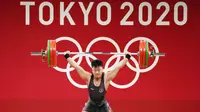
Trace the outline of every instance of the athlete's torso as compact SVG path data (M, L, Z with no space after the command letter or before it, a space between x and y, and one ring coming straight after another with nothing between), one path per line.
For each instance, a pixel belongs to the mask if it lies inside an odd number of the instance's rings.
M98 103L96 104L100 103L105 100L106 91L104 81L104 74L102 74L101 81L99 85L100 86L95 86L94 83L94 76L92 73L91 78L88 85L88 89L90 100L91 100L96 103Z

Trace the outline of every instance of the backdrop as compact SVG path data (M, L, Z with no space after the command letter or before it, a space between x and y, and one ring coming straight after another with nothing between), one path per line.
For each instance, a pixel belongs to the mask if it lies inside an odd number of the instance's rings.
M174 21L174 6L180 0L165 0L169 5L169 12L164 19L170 22L170 26L159 26L155 23L165 10L164 6L159 10L155 8L162 0L148 0L152 7L152 22L148 26L141 25L138 19L139 6L142 0L128 0L134 5L134 10L128 19L130 21L134 21L134 25L128 26L123 26L119 23L129 10L128 6L124 10L120 9L121 4L126 1L114 0L106 0L111 6L112 13L111 22L107 25L103 26L98 23L96 19L96 7L102 0L95 1L88 18L88 25L84 25L84 17L77 0L73 0L76 4L71 8L70 13L76 25L70 25L69 21L65 17L64 25L60 25L60 1L50 1L54 8L54 19L51 25L44 25L39 22L39 5L45 1L40 0L34 1L36 6L31 6L30 11L30 25L25 25L25 6L20 6L20 0L10 1L12 0L1 1L0 12L1 43L0 74L0 112L42 112L46 111L51 112L80 112L88 98L87 89L81 89L76 87L71 84L66 76L66 73L60 72L52 68L48 67L46 63L41 63L41 57L31 57L30 52L35 51L39 51L46 48L47 40L65 36L71 37L78 41L84 52L89 43L94 39L101 36L108 37L116 41L122 51L127 43L132 39L140 36L149 38L156 43L160 51L166 53L166 57L160 57L157 65L150 71L145 73L141 73L137 82L129 88L125 89L118 89L110 86L106 97L115 112L125 112L129 111L140 112L175 112L179 111L184 112L199 112L200 101L199 62L199 32L199 6L200 2L196 0L183 0L187 4L188 12L188 18L186 23L182 26L177 25ZM134 79L136 73L126 66L119 73L113 81L118 84L126 84L130 82ZM104 41L100 41L91 46L91 51L117 51L111 43ZM77 47L72 43L68 41L62 41L56 44L59 51L78 51ZM63 56L58 56L58 66L62 68L66 68L67 62ZM72 70L71 76L78 84L85 84L85 82L79 78L76 72ZM84 57L80 65L91 73L90 68ZM138 52L138 42L131 44L129 51ZM44 20L49 20L49 8L44 6ZM107 17L106 8L104 7L101 14L102 20L106 20ZM104 56L94 55L98 58L103 59L104 65L110 56ZM179 20L183 20L183 9L179 8ZM147 20L147 8L144 8L143 14L144 20ZM91 1L82 1L86 8ZM64 0L65 8L71 1ZM150 64L152 63L153 59L150 59ZM114 59L110 65L113 65ZM132 61L131 65L135 66Z

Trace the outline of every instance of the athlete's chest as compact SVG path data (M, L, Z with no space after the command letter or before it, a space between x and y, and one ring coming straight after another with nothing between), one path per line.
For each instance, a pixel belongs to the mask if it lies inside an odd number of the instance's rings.
M102 79L98 81L92 80L90 82L89 89L90 93L101 94L103 94L106 90L105 91L104 81Z
M106 91L104 86L100 84L98 87L94 85L92 85L88 88L90 93L90 94L97 95L101 95L99 94L103 95L107 92Z

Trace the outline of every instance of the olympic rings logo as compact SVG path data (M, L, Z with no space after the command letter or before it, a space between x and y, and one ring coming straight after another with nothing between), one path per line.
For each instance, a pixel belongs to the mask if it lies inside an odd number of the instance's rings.
M129 88L130 87L136 83L139 78L140 73L148 72L154 68L158 62L159 58L159 56L155 56L155 59L152 65L144 69L140 69L139 65L136 59L132 56L131 59L131 61L133 61L136 67L133 67L128 61L127 64L128 68L135 72L136 72L136 74L132 81L129 83L124 85L120 85L115 83L111 81L110 84L116 88L123 89ZM70 68L70 64L68 63L66 67L67 68L54 67L54 69L60 72L66 72L66 75L69 80L75 87L84 89L87 88L87 85L82 85L75 82L72 78L70 74L70 72L74 70L74 68ZM112 39L108 37L98 37L94 39L88 44L88 45L85 52L89 52L93 44L99 41L106 41L112 43L116 49L117 53L121 52L119 45ZM104 71L105 72L106 72L113 69L120 61L121 56L119 55L112 55L107 61L105 64ZM154 47L155 51L155 52L159 52L159 50L157 46L151 39L144 37L136 37L138 38L134 38L127 43L124 49L124 52L127 52L131 44L132 44L137 41L143 40L147 41ZM96 59L96 58L94 55L90 54L86 54L84 55L75 55L71 58L74 59L74 60L78 58L77 64L80 65L81 62L83 58L83 56L85 56L87 64L91 67L91 62L89 58ZM83 52L81 45L74 39L70 37L60 37L56 39L56 43L64 40L69 41L75 44L80 52ZM110 67L108 67L111 61L116 58L117 58L114 64Z

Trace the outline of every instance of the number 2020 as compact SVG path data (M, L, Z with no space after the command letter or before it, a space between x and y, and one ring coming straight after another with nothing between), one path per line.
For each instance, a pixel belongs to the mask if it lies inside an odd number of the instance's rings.
M179 25L180 26L181 26L187 23L188 15L188 9L186 3L182 2L177 2L174 7L174 20L175 24ZM150 3L148 2L142 2L139 6L139 22L140 24L145 26L149 25L152 21L152 7ZM170 25L170 21L164 21L165 16L166 17L170 10L170 7L168 3L166 2L161 2L157 5L156 9L158 10L162 8L160 7L164 7L165 9L165 10L161 15L156 22L156 25L161 26L168 26ZM129 7L129 10L125 15L120 22L120 25L134 25L134 21L129 21L127 20L130 16L134 10L134 5L133 7L132 3L128 2L124 2L121 6L120 9L125 9L125 7ZM181 20L178 19L178 15L179 15L178 9L179 7L183 7L183 19ZM147 7L148 12L147 15L147 20L143 20L143 8L146 7Z

